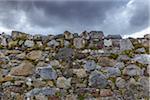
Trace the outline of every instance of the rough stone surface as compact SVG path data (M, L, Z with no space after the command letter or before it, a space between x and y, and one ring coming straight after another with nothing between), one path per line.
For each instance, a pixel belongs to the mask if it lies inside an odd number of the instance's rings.
M52 35L40 35L42 34L33 35L27 34L23 32L13 31L11 35L4 33L0 34L0 100L149 100L149 77L150 73L149 58L149 35L147 35L143 38L131 38L123 39L118 35L109 35L105 37L102 31L93 31L89 32L85 31L80 34L76 33L72 33L68 31L65 31L64 34Z

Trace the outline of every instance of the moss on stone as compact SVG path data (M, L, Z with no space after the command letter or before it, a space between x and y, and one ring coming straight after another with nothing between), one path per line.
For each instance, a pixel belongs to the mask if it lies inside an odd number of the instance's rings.
M117 59L119 55L117 54L115 54L111 53L109 57L109 58L113 59Z

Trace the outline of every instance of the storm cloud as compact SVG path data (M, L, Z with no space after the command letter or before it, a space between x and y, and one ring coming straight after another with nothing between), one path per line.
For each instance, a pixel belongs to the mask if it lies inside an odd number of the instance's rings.
M8 31L15 30L21 31L33 34L39 33L42 34L58 34L62 33L66 30L79 33L85 30L89 31L94 30L101 30L106 34L119 34L123 35L130 34L135 32L140 31L148 27L149 27L149 14L148 10L149 4L148 5L149 0L145 0L143 3L143 0L96 0L92 1L86 0L81 1L73 0L66 0L60 1L62 0L50 1L49 0L43 1L36 0L28 1L11 1L8 0L4 1L0 1L0 32L8 30Z

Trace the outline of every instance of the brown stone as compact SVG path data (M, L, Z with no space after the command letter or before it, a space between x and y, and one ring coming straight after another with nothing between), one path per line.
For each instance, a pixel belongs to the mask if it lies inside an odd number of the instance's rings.
M32 51L28 53L26 57L31 60L39 60L42 56L42 51L37 51L39 50L35 51Z
M11 75L20 76L27 76L31 74L32 74L34 65L30 62L28 61L23 61L20 65L11 69L10 73Z
M107 67L111 67L115 65L116 63L116 61L107 57L99 57L98 59L98 63L100 66Z
M113 94L113 92L109 89L101 89L100 92L100 96L103 97L112 96Z

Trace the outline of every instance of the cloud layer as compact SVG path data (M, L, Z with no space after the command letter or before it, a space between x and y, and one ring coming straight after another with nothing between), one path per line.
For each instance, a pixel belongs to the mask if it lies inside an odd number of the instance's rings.
M0 1L0 32L4 31L8 31L15 30L22 31L34 34L39 34L37 33L44 34L58 34L62 33L66 30L79 33L85 30L89 31L94 30L101 30L105 32L103 33L110 34L117 34L126 35L140 31L148 27L149 27L149 14L148 10L149 4L148 5L149 0L145 0L143 3L143 0L100 0L90 1L86 0L82 1L77 1L73 0L71 1L67 0L63 1L58 0L56 1L34 1L36 0L30 1L25 1L21 0L23 1Z

